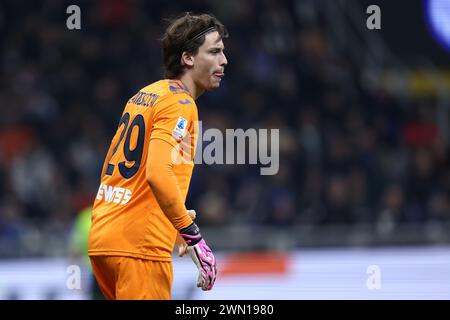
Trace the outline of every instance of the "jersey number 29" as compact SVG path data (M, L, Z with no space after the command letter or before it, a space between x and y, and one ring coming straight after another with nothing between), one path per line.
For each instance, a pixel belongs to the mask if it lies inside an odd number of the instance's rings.
M129 179L135 175L139 169L141 163L145 136L145 124L143 116L139 114L135 116L130 125L130 115L127 111L121 118L119 122L119 129L122 125L125 125L109 159L105 174L108 175L112 175L116 166L110 162L112 157L116 152L126 133L125 141L123 145L123 154L126 161L122 161L118 163L118 168L120 173L125 179ZM134 126L137 126L138 130L136 145L132 151L130 148L131 138ZM127 160L129 162L135 162L130 168L126 164Z

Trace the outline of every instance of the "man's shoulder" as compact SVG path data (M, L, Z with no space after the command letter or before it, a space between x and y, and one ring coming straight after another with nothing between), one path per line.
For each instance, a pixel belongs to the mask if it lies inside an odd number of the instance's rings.
M183 94L189 95L189 93L188 89L184 86L182 82L178 80L167 80L167 83L169 91L172 95Z
M168 79L159 81L159 85L162 86L162 92L161 97L158 102L159 105L163 106L171 106L176 109L182 107L180 108L196 107L195 100L191 96L187 88L183 85L181 81L175 80L171 80Z
M165 97L182 94L186 94L189 95L189 91L187 89L181 82L181 81L169 79L164 79L157 81L150 84L141 89L140 91L148 93L152 93L157 94L162 97Z
M195 102L189 94L187 90L180 81L167 79L163 79L152 83L142 88L130 98L128 102L137 105L142 105L147 107L173 105L179 104L184 105L190 104L195 106Z
M196 112L197 108L195 101L189 94L187 90L179 80L163 80L157 81L146 86L139 90L134 96L130 98L127 104L131 104L141 106L150 107L157 113L163 112L164 114L177 113L181 110L183 111Z

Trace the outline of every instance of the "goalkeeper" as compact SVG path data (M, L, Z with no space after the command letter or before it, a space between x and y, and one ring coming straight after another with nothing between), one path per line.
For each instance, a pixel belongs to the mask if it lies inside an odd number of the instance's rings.
M173 278L172 253L178 236L179 256L188 253L198 269L197 286L205 291L213 289L217 274L216 259L193 220L196 212L186 210L185 201L193 170L198 131L198 113L195 101L204 91L219 88L227 61L222 40L228 36L225 26L213 16L207 14L193 15L188 13L170 23L162 39L163 55L166 77L143 88L129 99L120 118L118 128L113 138L103 166L98 192L93 206L91 227L88 244L88 252L96 279L106 299L170 299Z

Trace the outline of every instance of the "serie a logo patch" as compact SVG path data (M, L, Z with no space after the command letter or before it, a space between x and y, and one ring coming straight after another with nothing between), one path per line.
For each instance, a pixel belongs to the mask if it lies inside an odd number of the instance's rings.
M173 131L173 136L180 139L185 135L185 133L187 126L187 120L184 118L180 116L177 121L177 122Z

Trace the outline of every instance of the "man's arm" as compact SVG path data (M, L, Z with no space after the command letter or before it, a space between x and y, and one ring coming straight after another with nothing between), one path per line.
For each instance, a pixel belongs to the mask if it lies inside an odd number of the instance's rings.
M173 101L161 101L161 105L155 107L155 113L153 119L153 127L150 139L146 169L146 178L160 207L188 246L183 252L188 252L191 258L198 268L197 286L205 290L211 290L217 277L217 266L215 258L211 250L203 238L198 227L192 220L184 204L184 200L173 169L179 155L176 148L186 134L186 130L197 119L194 101L187 105L179 103L180 96L173 96Z
M158 203L165 214L177 230L188 246L183 253L187 251L196 265L198 270L197 286L205 290L211 290L214 285L217 275L217 267L215 258L211 250L201 235L198 227L192 220L183 202L181 193L173 170L172 151L175 148L169 143L160 139L150 139L149 150L146 169L146 177Z
M176 230L180 230L189 226L193 222L186 209L178 183L173 168L172 152L174 148L171 144L161 139L150 139L146 169L146 178L160 207L174 226Z

